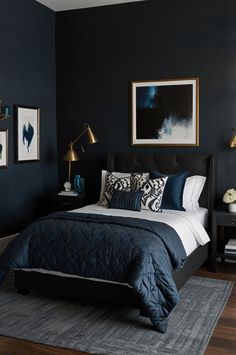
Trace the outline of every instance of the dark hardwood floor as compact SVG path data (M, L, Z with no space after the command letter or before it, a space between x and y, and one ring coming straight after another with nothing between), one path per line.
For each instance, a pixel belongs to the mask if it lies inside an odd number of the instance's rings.
M235 285L231 295L214 331L211 338L205 353L205 355L235 355L236 353L236 285ZM3 355L85 355L85 353L59 348L51 347L19 340L13 338L0 336L0 354ZM197 273L199 276L229 280L236 281L236 264L226 263L224 264L220 264L217 273L213 273L204 268L200 269Z
M205 269L200 269L197 275L206 277L222 279L235 281L235 285L224 310L211 337L210 341L204 355L236 355L236 263L220 263L217 274L210 272Z

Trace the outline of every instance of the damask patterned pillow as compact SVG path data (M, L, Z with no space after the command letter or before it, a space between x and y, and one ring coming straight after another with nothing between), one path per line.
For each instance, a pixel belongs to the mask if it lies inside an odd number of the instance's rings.
M103 194L100 201L99 205L106 207L107 207L111 199L112 195L114 189L127 191L131 191L131 176L123 177L119 178L108 172L107 171L105 178L105 184Z
M139 190L145 180L149 179L149 173L131 173L131 191L135 191Z
M163 194L166 182L168 178L168 177L159 178L155 179L147 179L143 177L139 177L137 176L132 178L134 178L134 179L132 183L135 188L136 191L142 191L144 192L142 198L142 209L149 209L154 212L158 212L160 208Z
M106 173L109 171L105 170L102 170L101 175L101 182L100 197L100 201L101 201L104 191L105 183ZM114 170L113 172L109 172L111 173L116 177L118 178L129 177L131 176L131 173L115 172ZM148 172L148 176L149 178L149 174Z

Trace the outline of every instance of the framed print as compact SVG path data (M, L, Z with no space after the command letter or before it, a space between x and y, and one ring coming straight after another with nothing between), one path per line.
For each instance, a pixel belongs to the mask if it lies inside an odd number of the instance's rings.
M8 130L0 130L0 168L4 168L8 166Z
M40 114L40 109L34 107L16 106L15 109L16 113L17 127L17 160L18 162L39 160L40 138L39 126Z
M138 146L199 146L199 78L190 78L188 79L165 80L155 81L135 81L131 82L132 90L132 133L131 144Z

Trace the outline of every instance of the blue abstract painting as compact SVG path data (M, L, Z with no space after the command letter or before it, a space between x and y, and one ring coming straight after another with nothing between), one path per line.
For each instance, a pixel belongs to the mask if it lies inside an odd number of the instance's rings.
M29 121L27 127L26 126L24 123L22 132L23 138L23 144L26 145L27 145L27 150L29 153L29 149L34 136L34 129L32 125L31 125Z
M17 161L28 161L39 160L40 146L40 136L39 131L40 127L39 123L40 119L40 109L37 107L16 106L17 120Z
M197 106L198 101L197 96L197 81L193 79L189 80L151 82L133 82L132 122L133 124L133 143L154 144L176 144L197 145L198 135L198 119L197 115L198 111Z

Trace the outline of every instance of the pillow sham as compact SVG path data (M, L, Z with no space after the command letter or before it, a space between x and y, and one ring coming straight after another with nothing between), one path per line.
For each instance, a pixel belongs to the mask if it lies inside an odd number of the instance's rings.
M199 208L199 199L204 187L206 180L206 176L195 175L187 178L184 186L183 195L183 207L187 210L195 210Z
M101 182L100 197L100 201L102 200L103 192L104 194L105 181L106 173L109 171L103 170L102 169L101 178ZM112 172L113 175L118 178L129 177L137 174L139 173L135 173L127 172L129 173L119 172ZM145 178L149 178L149 173L147 172L145 173L141 173L139 174L145 177Z
M111 200L112 194L114 189L129 191L131 190L131 176L123 177L119 178L112 174L113 173L106 172L105 179L105 184L103 194L100 200L99 205L106 207L107 207L110 200Z
M143 191L130 192L122 190L113 189L113 191L111 199L108 204L108 208L121 209L131 210L136 211L140 211L141 209L141 204L143 193Z
M109 171L103 170L102 169L101 178L101 182L100 197L100 201L101 201L104 191L105 183L106 173ZM124 177L128 177L131 176L131 173L126 173L116 172L112 172L113 175L118 178Z
M171 174L163 174L157 171L150 171L150 178L159 178L167 176L168 178L165 188L161 204L161 209L165 209L180 210L184 211L185 210L183 206L183 191L186 179L188 177L189 173L188 171L184 171L179 173Z
M166 177L154 179L147 179L143 177L142 177L136 180L136 189L139 191L143 191L142 201L141 206L142 209L149 209L154 212L158 212L160 209L163 194L166 182L168 178Z

